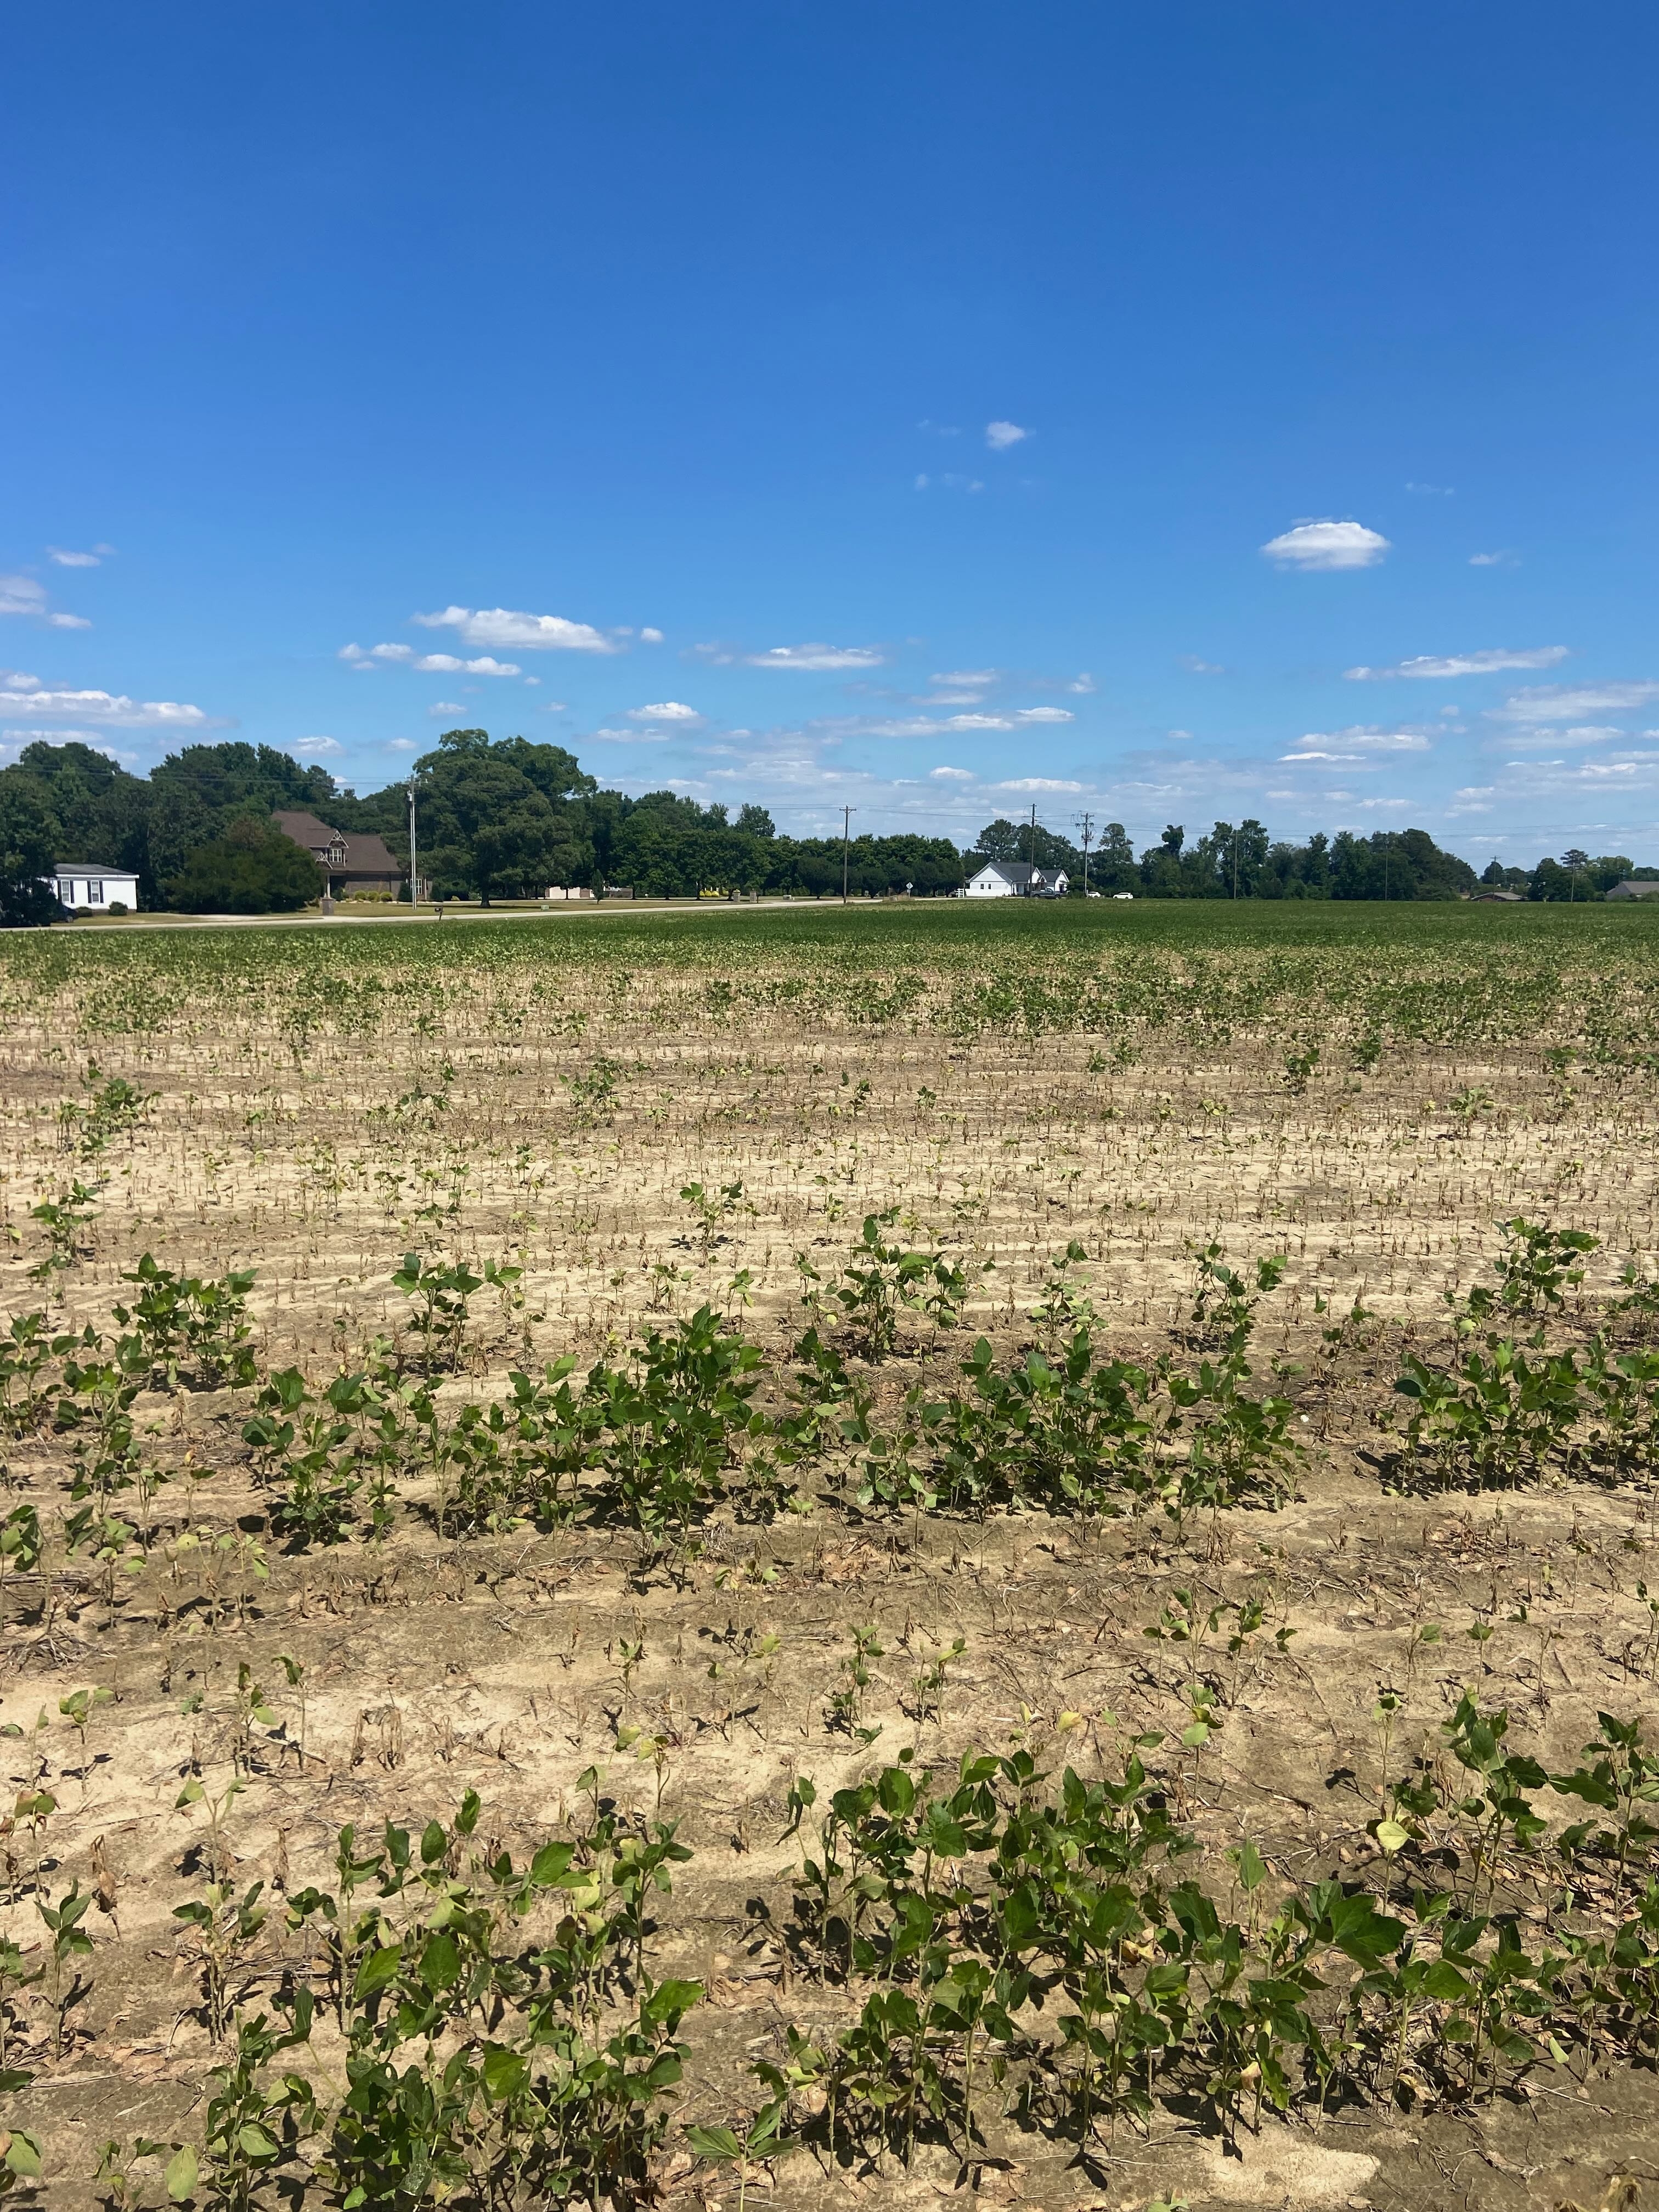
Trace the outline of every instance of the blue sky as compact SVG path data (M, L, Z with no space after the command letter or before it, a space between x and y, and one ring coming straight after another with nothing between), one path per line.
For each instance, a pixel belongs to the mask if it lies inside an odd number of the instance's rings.
M189 738L231 733L305 752L370 789L457 722L561 741L606 782L769 804L781 828L940 829L966 840L998 812L1121 819L1137 842L1254 812L1278 835L1419 823L1478 862L1580 845L1659 861L1659 648L1655 646L1653 9L1618 0L1586 11L1521 0L1077 4L613 5L179 5L159 12L76 1L12 22L1 252L10 398L0 550L1 759L36 733L85 736L142 767Z

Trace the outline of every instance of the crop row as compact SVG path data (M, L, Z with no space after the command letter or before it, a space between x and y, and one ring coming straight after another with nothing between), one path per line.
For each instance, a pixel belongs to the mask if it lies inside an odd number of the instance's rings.
M1180 1779L1148 1771L1162 1739L1134 1737L1114 1775L1048 1774L1028 1752L964 1754L954 1776L918 1771L908 1756L820 1802L808 1777L792 1789L787 1832L804 1840L787 1914L756 1904L752 1942L805 2013L754 2066L750 2104L684 2126L695 2157L748 2168L805 2147L826 2166L873 2168L936 2144L970 2167L1011 2125L1066 2145L1099 2181L1121 2128L1144 2132L1159 2109L1207 2116L1230 2137L1275 2112L1470 2106L1549 2069L1583 2081L1592 2064L1659 2060L1659 1762L1637 1724L1605 1714L1577 1768L1550 1775L1465 1693L1431 1752L1381 1790L1368 1881L1296 1881L1247 1841L1208 1863L1177 1815ZM220 2056L207 2077L200 2137L106 2143L96 2177L123 2207L159 2185L174 2200L246 2212L274 2182L319 2204L630 2205L647 2197L689 2055L681 2029L702 1987L652 1972L655 1913L690 1854L670 1823L621 1814L590 1768L568 1830L515 1860L502 1844L478 1844L479 1798L469 1791L452 1821L337 1832L331 1881L271 1896L230 1882L216 1820L202 1889L173 1909L199 2023ZM41 1942L0 1942L0 2087L17 2096L46 2043L60 2052L97 1967L79 1885L52 1898L39 1843L54 1801L38 1792L15 1818L34 1835L33 1869L11 1856L12 1896L33 1898ZM40 2172L38 2139L15 2129L3 2169L16 2182ZM1540 1808L1542 1792L1586 1816L1561 1826Z

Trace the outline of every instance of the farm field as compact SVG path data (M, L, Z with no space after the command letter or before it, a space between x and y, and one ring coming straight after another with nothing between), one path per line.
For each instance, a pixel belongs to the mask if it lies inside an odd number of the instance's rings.
M1659 2168L1659 1376L1658 923L1640 908L938 905L292 932L21 933L2 939L0 1711L5 1771L0 2062L18 2201L58 2205L795 2205L1595 2207Z

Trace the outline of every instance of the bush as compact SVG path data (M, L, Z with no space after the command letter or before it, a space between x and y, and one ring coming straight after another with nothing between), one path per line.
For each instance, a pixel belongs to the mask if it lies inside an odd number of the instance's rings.
M197 848L188 856L183 871L163 887L170 905L183 912L247 914L295 911L316 900L325 884L313 856L280 831L252 817L234 821L224 836Z

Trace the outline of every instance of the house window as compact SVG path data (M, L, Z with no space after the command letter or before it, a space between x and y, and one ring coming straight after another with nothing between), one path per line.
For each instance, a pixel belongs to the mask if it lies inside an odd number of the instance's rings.
M88 898L89 903L102 903L104 896L104 888L102 880L88 880Z
M327 852L327 862L331 868L338 869L343 866L346 856L346 850L343 842L337 839L329 847Z

